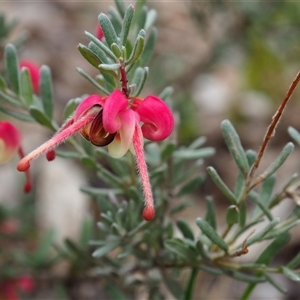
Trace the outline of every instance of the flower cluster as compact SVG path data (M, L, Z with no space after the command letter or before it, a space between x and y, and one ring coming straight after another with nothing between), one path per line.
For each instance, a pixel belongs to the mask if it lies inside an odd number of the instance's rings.
M108 150L111 156L117 158L124 156L130 149L135 156L143 188L145 200L145 207L143 213L144 220L153 220L155 213L153 199L143 148L143 137L153 141L161 141L167 138L172 132L174 125L174 119L171 111L165 103L158 97L150 95L143 99L136 97L127 96L119 90L115 90L108 96L91 95L82 101L77 108L74 114L60 129L52 138L25 157L18 164L17 169L22 172L29 170L31 160L37 157L43 153L48 153L56 146L78 131L82 136L96 146L108 146Z

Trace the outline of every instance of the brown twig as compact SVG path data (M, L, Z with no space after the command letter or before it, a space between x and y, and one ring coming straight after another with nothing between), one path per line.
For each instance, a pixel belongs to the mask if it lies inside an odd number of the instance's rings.
M120 59L120 72L121 76L122 90L123 94L127 97L129 96L129 92L127 82L128 84L127 76L125 68L125 64L124 64L123 60Z
M247 184L248 188L250 186L255 172L258 168L265 151L268 144L270 140L274 135L275 134L275 130L290 99L292 94L297 86L300 80L300 72L298 72L295 78L289 88L283 100L278 109L274 115L265 135L260 149L256 159L251 169L247 179Z

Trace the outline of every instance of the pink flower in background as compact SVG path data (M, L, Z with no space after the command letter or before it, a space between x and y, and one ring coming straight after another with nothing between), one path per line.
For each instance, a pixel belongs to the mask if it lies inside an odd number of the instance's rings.
M31 277L27 276L21 276L21 277L14 279L8 279L2 282L0 282L0 299L7 300L22 300L19 296L19 292L27 294L31 294L33 291L35 287L35 285L34 281Z
M0 121L0 164L8 161L18 152L21 158L25 156L21 147L21 135L18 129L11 123L7 121ZM31 181L30 177L29 172L26 172L26 182L24 186L24 191L28 193L31 189Z
M104 34L101 26L98 22L96 28L96 35L98 39L102 41L104 38Z
M161 141L167 138L172 132L174 125L174 119L171 111L165 103L158 97L151 95L143 99L135 97L126 97L120 90L116 90L106 97L102 97L98 95L92 95L83 100L77 108L72 118L67 121L51 139L22 159L18 164L17 169L22 172L29 170L31 160L52 149L69 137L77 132L96 146L104 146L108 145L108 151L112 157L119 158L124 156L130 148L135 155L144 192L145 200L145 207L143 213L144 220L152 220L155 215L152 193L143 148L143 137L153 141Z
M34 93L38 94L39 92L39 66L33 62L29 60L22 60L19 65L20 65L20 69L21 68L25 67L28 68L29 72L31 78L32 86Z

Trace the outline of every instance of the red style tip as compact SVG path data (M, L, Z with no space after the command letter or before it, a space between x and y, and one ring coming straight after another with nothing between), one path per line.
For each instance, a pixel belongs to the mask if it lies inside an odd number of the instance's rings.
M25 193L29 193L31 191L32 187L31 183L26 183L23 188L23 190Z
M46 153L46 157L48 161L53 161L55 159L56 155L55 151L53 150L51 150Z
M145 207L143 211L142 215L144 219L144 220L148 221L152 221L154 219L155 215L155 211L153 207Z
M21 160L20 160L17 166L17 170L20 172L26 172L30 167L30 163L28 161L24 161L23 159Z

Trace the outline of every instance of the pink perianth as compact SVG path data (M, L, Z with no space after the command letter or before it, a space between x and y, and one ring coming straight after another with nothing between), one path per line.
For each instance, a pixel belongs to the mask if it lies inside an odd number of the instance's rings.
M139 173L141 179L142 187L144 192L145 200L145 207L142 214L144 219L147 221L151 221L155 216L155 213L154 204L151 186L150 182L146 163L142 144L142 133L138 123L136 125L135 130L133 138L133 143L135 154L136 161Z
M79 131L85 126L92 121L98 112L92 109L91 111L71 124L70 126L64 126L64 130L59 130L59 133L54 135L52 138L33 151L25 157L19 161L17 167L18 171L23 172L27 171L29 169L31 160L36 158L43 153L48 152L74 134Z

